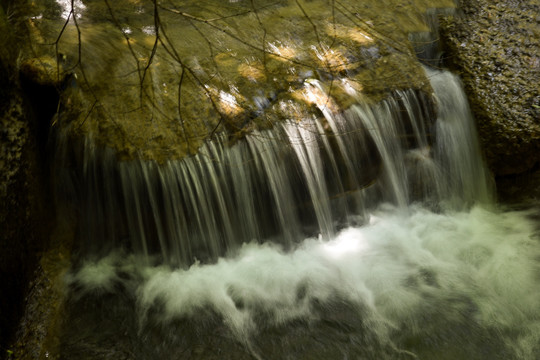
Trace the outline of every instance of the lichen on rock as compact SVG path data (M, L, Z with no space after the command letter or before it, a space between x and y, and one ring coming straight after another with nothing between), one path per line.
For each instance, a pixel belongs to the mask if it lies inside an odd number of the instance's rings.
M461 74L476 119L479 133L489 166L496 175L518 174L531 169L540 162L540 31L538 25L538 15L540 11L540 4L534 0L497 1L475 0L463 0L461 4L461 16L442 19L441 26L442 33L447 52L446 63Z

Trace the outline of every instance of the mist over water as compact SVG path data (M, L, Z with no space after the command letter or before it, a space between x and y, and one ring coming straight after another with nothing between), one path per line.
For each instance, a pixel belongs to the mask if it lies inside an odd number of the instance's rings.
M69 278L69 284L78 286L75 293L83 297L92 294L110 294L125 291L134 296L140 330L153 323L171 324L178 320L198 320L210 311L216 315L240 343L248 344L269 328L286 326L297 321L317 324L326 313L342 312L331 305L321 307L316 304L347 303L367 334L357 333L359 337L371 336L396 351L389 358L400 354L408 358L415 358L400 351L415 353L421 358L443 358L458 359L461 353L472 359L482 359L485 353L504 359L533 359L538 355L540 336L540 265L540 242L537 224L527 211L501 211L476 206L468 211L436 213L416 205L406 210L383 205L370 216L369 224L344 229L328 242L313 238L304 240L293 251L285 252L276 244L245 244L234 256L219 259L215 264L195 264L186 270L160 266L139 266L135 258L113 254L97 262L90 262ZM360 352L369 358L385 358L383 353L364 348L356 349L348 342L343 345L349 355ZM308 351L305 358L318 358ZM278 353L268 358L282 358Z

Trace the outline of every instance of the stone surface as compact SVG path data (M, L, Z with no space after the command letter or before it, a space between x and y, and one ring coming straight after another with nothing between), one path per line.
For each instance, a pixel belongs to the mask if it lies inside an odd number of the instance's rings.
M448 8L454 5L454 0L372 1L335 3L327 0L305 1L235 1L223 6L222 1L188 5L172 2L153 8L152 3L127 1L103 2L89 2L75 10L75 16L67 22L58 15L70 12L47 11L46 0L36 2L35 15L30 22L33 37L55 45L33 49L50 57L57 51L65 55L65 69L77 74L77 80L68 85L63 95L58 125L76 124L69 130L75 139L90 136L99 144L115 149L121 159L143 158L164 161L195 153L204 141L218 131L228 131L233 141L255 128L265 129L300 112L303 116L322 116L316 106L305 97L304 88L306 80L317 80L335 102L346 109L356 99L348 93L353 88L365 101L377 101L398 89L412 88L431 93L427 80L408 40L408 33L429 31L425 12L428 7ZM294 104L295 114L285 112L283 104Z
M60 86L64 71L63 70L61 64L50 56L44 56L40 58L31 58L23 60L19 67L21 75L25 77L29 81L42 86Z
M514 175L502 176L497 179L497 186L499 198L499 201L507 205L527 208L530 207L540 207L540 168L536 168L518 175Z
M0 84L0 261L0 359L6 355L25 306L25 297L28 292L30 279L34 276L40 253L45 245L47 237L47 228L52 221L50 217L54 212L53 206L46 199L48 193L47 188L45 156L38 144L38 127L18 78L17 60L24 32L20 28L16 29L17 13L10 7L10 14L3 13L7 2L2 2L0 8Z
M462 0L460 13L457 17L442 19L441 28L444 42L447 50L446 63L461 75L476 119L481 140L489 166L497 176L521 173L531 169L540 162L540 30L538 15L540 11L540 2L536 0L493 1L489 0Z

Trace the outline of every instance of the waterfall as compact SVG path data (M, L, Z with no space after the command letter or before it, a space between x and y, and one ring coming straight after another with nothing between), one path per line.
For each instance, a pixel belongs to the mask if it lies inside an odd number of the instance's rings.
M449 72L421 66L417 60L438 67L442 50L436 31L438 15L452 13L455 0L403 1L241 1L46 1L34 1L27 29L35 45L31 56L49 54L67 74L53 128L53 171L58 220L63 239L74 237L70 266L58 287L64 292L43 347L41 357L71 360L122 359L137 360L220 359L475 359L531 360L540 358L540 255L539 208L509 209L495 202L493 180L483 161L473 119L459 78Z
M305 85L307 95L312 94L321 116L286 120L268 130L253 131L232 145L222 133L204 144L196 155L162 163L150 161L118 161L112 150L96 146L91 137L76 145L69 144L67 136L59 136L57 173L59 202L73 205L71 215L78 220L79 259L65 279L69 294L59 350L66 359L124 358L139 359L237 358L241 359L308 358L430 359L443 357L450 359L536 359L540 353L540 326L539 243L534 211L508 211L496 208L490 176L483 163L474 125L459 79L448 72L425 69L434 94L408 90L398 91L375 105L364 102L361 94L353 93L356 103L344 111L319 95L325 91L323 84L311 79ZM84 166L78 167L75 160L83 158Z
M84 167L78 172L66 172L67 164L62 164L58 173L68 174L59 183L61 187L75 189L80 221L78 232L84 253L102 256L116 248L124 248L147 257L158 257L167 264L185 267L198 260L209 262L236 250L244 243L255 241L272 241L290 249L305 237L314 236L330 239L342 228L365 222L366 213L382 203L390 203L404 209L412 203L418 202L455 209L478 202L489 203L491 194L487 172L482 162L471 116L458 79L447 72L426 70L434 91L433 97L412 90L398 91L377 105L367 105L357 93L357 104L346 110L332 109L325 103L318 104L323 116L303 119L287 119L270 130L254 131L233 146L228 145L226 134L220 134L203 145L196 155L179 160L169 160L162 164L152 161L117 161L112 150L98 148L90 137L81 145ZM325 91L317 81L308 81L305 88L312 91ZM64 141L59 147L59 158L66 156L68 144ZM435 117L429 109L432 100L435 104Z

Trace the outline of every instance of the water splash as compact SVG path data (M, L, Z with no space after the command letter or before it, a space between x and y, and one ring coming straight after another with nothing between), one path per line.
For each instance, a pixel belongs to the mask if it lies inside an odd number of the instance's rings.
M423 358L450 351L450 358L482 358L485 351L494 357L499 351L502 358L533 359L538 350L540 319L537 310L540 305L540 286L538 279L540 248L536 225L527 212L504 212L487 210L477 206L469 210L442 214L415 205L406 212L396 206L388 206L371 213L369 224L344 229L329 241L313 238L304 241L288 253L275 244L244 244L235 257L219 259L215 264L195 264L185 270L161 266L148 267L138 266L136 259L113 255L100 261L87 263L70 281L79 285L82 293L117 293L122 287L135 298L142 329L156 322L168 325L200 318L208 311L215 313L240 342L257 342L270 329L282 329L297 321L317 324L322 319L317 304L323 304L323 310L332 313L342 311L329 305L336 299L352 308L352 314L363 325L353 331L352 341L340 344L346 353L353 354L359 351L367 358L396 358L399 348ZM386 357L377 350L357 348L361 342L353 337L373 336L379 343L394 347L393 356ZM291 338L291 343L285 342L285 349L273 356L285 356L295 343ZM481 348L493 342L499 343L491 351ZM304 349L304 357L316 356L308 349Z

